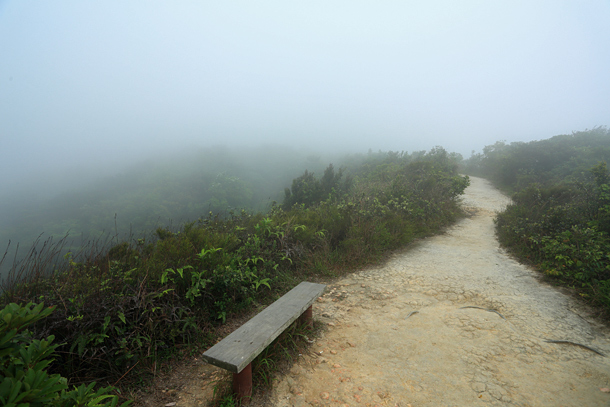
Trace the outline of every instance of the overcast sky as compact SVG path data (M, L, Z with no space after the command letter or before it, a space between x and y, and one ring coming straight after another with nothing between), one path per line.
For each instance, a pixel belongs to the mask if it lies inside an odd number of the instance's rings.
M154 151L197 145L269 142L316 149L344 147L353 150L423 150L439 145L467 156L498 140L523 141L547 138L610 123L610 1L515 0L328 1L0 1L0 177L59 167L79 168L101 163L107 166Z

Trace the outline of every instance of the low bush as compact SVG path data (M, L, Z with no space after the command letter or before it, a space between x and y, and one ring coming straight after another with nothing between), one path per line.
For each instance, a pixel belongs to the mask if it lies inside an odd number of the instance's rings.
M0 402L3 406L12 407L38 406L77 407L83 406L113 407L118 405L119 399L116 395L108 394L114 390L110 387L95 389L95 382L70 389L65 378L57 374L49 374L47 370L49 366L53 361L54 352L59 345L53 343L55 337L51 336L41 340L34 339L32 334L27 328L31 325L51 315L53 307L45 308L43 303L39 304L28 303L25 307L12 303L7 305L0 312L0 370L2 379L0 381ZM126 406L132 403L128 401L120 406Z
M591 169L591 176L587 181L561 184L545 188L538 185L531 185L514 195L513 202L504 212L498 215L496 222L497 232L500 242L518 256L531 262L556 281L576 289L582 297L602 307L607 314L610 309L610 239L608 227L608 214L610 210L608 175L605 162Z
M319 180L309 171L299 178L283 205L275 205L266 213L231 212L224 217L213 214L175 230L160 227L152 237L117 243L108 249L83 256L66 254L65 265L56 267L52 274L4 282L3 303L45 302L56 310L33 325L33 336L37 341L52 335L58 340L56 362L51 367L53 372L67 377L72 384L87 383L94 379L102 383L133 383L156 373L160 362L176 353L181 347L194 343L204 347L215 340L214 328L233 316L271 302L305 278L320 278L374 262L387 252L403 246L416 238L433 234L462 215L457 200L469 183L468 177L458 176L455 159L439 147L426 154L407 155L392 153L358 157L359 164L352 169L336 171L330 165ZM305 181L316 194L303 192Z

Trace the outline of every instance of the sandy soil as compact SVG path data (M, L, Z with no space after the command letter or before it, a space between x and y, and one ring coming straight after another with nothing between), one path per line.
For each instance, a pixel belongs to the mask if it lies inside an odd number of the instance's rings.
M404 252L396 255L381 267L364 270L334 282L314 306L314 317L324 324L324 329L313 345L313 353L302 356L286 375L278 379L269 398L263 404L276 407L329 406L610 406L610 360L589 349L570 343L550 343L545 340L568 341L585 345L610 356L610 330L590 318L587 309L559 290L539 282L534 271L512 259L499 247L494 235L493 215L508 203L508 199L482 179L473 178L464 198L464 205L472 216L461 221L442 235L426 239ZM210 378L222 376L217 369L194 360L180 387L165 400L178 406L205 405L213 389Z

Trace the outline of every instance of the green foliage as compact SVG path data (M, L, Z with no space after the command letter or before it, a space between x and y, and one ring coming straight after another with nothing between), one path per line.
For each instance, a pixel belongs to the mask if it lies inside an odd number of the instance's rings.
M309 153L279 146L235 147L229 149L216 147L169 153L140 162L135 162L126 168L117 168L115 175L74 185L62 179L52 180L47 194L34 189L26 201L21 193L4 192L5 198L0 215L0 244L12 243L8 258L12 258L18 242L26 248L44 232L44 238L53 237L56 241L69 234L69 238L64 240L65 251L79 252L84 243L82 239L103 240L110 234L113 241L128 240L134 235L139 237L168 224L180 225L185 222L194 221L210 211L223 216L232 208L260 211L267 210L271 201L282 199L283 187L307 168L316 172L324 170L323 162L309 158ZM27 258L27 252L19 251L16 258ZM0 278L7 271L0 268Z
M562 137L545 142L530 143L531 150L520 145L518 150L532 162L540 161L546 163L538 169L531 167L527 179L539 181L523 184L524 177L514 177L515 171L523 173L522 169L512 169L513 173L505 174L500 184L517 191L513 196L513 203L497 217L496 228L500 242L518 256L536 265L548 276L558 282L576 289L582 297L610 311L610 177L605 162L596 163L589 171L581 172L580 164L587 161L605 151L602 140L610 146L610 134L603 128L584 133L577 133L572 137ZM553 166L545 157L547 153L542 147L564 147L577 145L570 150L573 155L567 163L557 163ZM513 162L512 156L505 151L504 164ZM513 148L502 144L496 151ZM562 178L557 174L570 174Z
M458 158L439 147L427 153L379 153L350 157L345 169L336 172L331 164L318 179L308 172L295 180L289 199L282 205L273 205L267 213L250 213L244 210L227 212L224 216L211 212L197 221L185 223L180 229L156 228L155 236L119 242L117 238L107 249L69 253L50 275L35 274L36 278L24 277L5 283L3 298L4 303L42 301L56 308L55 313L34 323L33 338L38 341L53 333L59 344L53 369L65 376L81 382L93 377L126 382L141 380L156 370L157 363L171 356L182 346L198 341L206 343L214 340L214 327L239 314L274 300L304 278L333 275L374 262L387 252L403 246L417 238L435 233L461 216L458 199L470 181L457 173ZM214 188L231 191L227 184L237 185L240 181L224 175Z
M348 175L342 183L343 171L341 168L336 174L334 168L331 163L325 170L323 175L320 179L316 179L313 173L306 171L299 177L294 179L291 188L286 188L284 200L282 206L286 209L290 209L297 204L302 204L308 207L319 203L325 200L341 197L348 192L352 185L353 181L352 177Z
M515 196L515 202L499 215L496 222L497 232L501 243L518 255L534 263L546 274L565 284L578 289L584 296L605 307L610 307L607 282L610 278L610 239L607 231L600 230L600 219L604 218L605 214L601 207L597 207L604 199L596 199L606 188L592 188L592 184L585 184L548 189L531 186Z
M529 185L535 183L545 186L549 186L571 180L583 180L587 175L589 169L598 163L610 160L610 129L603 127L597 127L591 130L575 132L570 135L559 135L546 140L527 142L514 142L510 144L500 141L483 149L483 153L473 155L461 165L467 174L482 176L490 180L498 187L507 192L515 192L525 188Z
M81 406L104 406L113 407L118 404L118 396L108 394L113 388L103 388L96 391L93 383L68 390L67 380L58 374L49 374L47 370L52 362L52 357L58 345L51 344L55 337L51 336L42 340L33 339L31 332L27 330L29 326L51 315L53 308L45 308L43 303L37 304L29 303L24 306L12 303L5 306L0 313L0 370L2 379L0 383L0 402L4 406L17 407L34 406L60 406L64 407ZM121 405L126 407L131 402L126 402Z
M307 259L309 266L325 274L338 264L347 267L373 261L383 253L410 242L414 239L431 233L455 220L461 213L457 203L457 198L469 184L468 178L457 175L457 159L439 147L426 154L421 153L410 155L394 153L369 155L354 169L348 170L349 188L343 189L341 195L330 195L319 202L315 199L304 201L299 205L287 199L277 215L288 224L307 225L303 230L295 230L295 236L301 244L298 252L304 252L308 248L315 248ZM311 174L305 173L299 180L307 179L308 186L316 181ZM328 169L325 178L339 180L336 176L330 177Z
M219 407L233 407L237 406L237 402L235 399L233 394L228 394L230 395L225 396L222 401Z

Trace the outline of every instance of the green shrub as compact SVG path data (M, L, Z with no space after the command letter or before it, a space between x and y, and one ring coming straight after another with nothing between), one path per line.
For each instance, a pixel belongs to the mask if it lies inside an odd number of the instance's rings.
M384 253L398 248L416 238L434 233L460 216L458 197L468 185L468 178L459 176L453 158L439 147L428 154L377 153L355 159L354 168L337 171L330 165L319 180L310 172L297 179L293 197L309 197L290 204L272 206L268 213L228 212L225 217L210 213L196 222L185 223L179 230L158 227L154 237L117 243L104 252L92 252L84 256L67 254L65 266L58 266L52 275L20 280L4 285L3 302L44 302L56 308L54 313L36 322L32 337L39 341L53 334L59 343L54 370L71 379L83 381L90 376L129 384L136 380L144 380L156 370L158 362L170 357L182 346L197 342L202 346L214 341L214 327L236 315L271 302L303 279L330 276L377 261Z
M38 321L49 316L54 308L44 308L43 302L37 305L32 303L22 306L12 303L7 305L0 313L0 370L2 378L0 385L0 403L4 406L16 407L55 406L69 407L76 406L116 406L118 402L118 396L106 394L113 390L109 387L94 390L95 382L68 390L67 380L58 374L49 374L47 370L52 362L54 353L58 345L51 344L55 337L51 336L42 340L33 339L32 334L27 328ZM132 402L125 402L121 406L127 406Z
M592 170L593 178L579 183L569 182L548 187L532 184L514 195L512 204L496 218L496 229L500 242L518 256L535 264L548 276L561 283L577 289L582 296L603 307L608 311L610 307L608 292L610 277L610 236L606 228L608 216L608 175L605 163L595 166Z
M286 188L284 200L282 205L285 209L289 209L297 204L301 204L307 207L317 204L325 200L341 197L350 190L353 183L352 177L348 175L343 182L341 180L343 176L343 170L341 169L336 173L331 163L325 170L323 175L320 179L316 179L313 173L307 170L299 177L294 179L291 188Z

